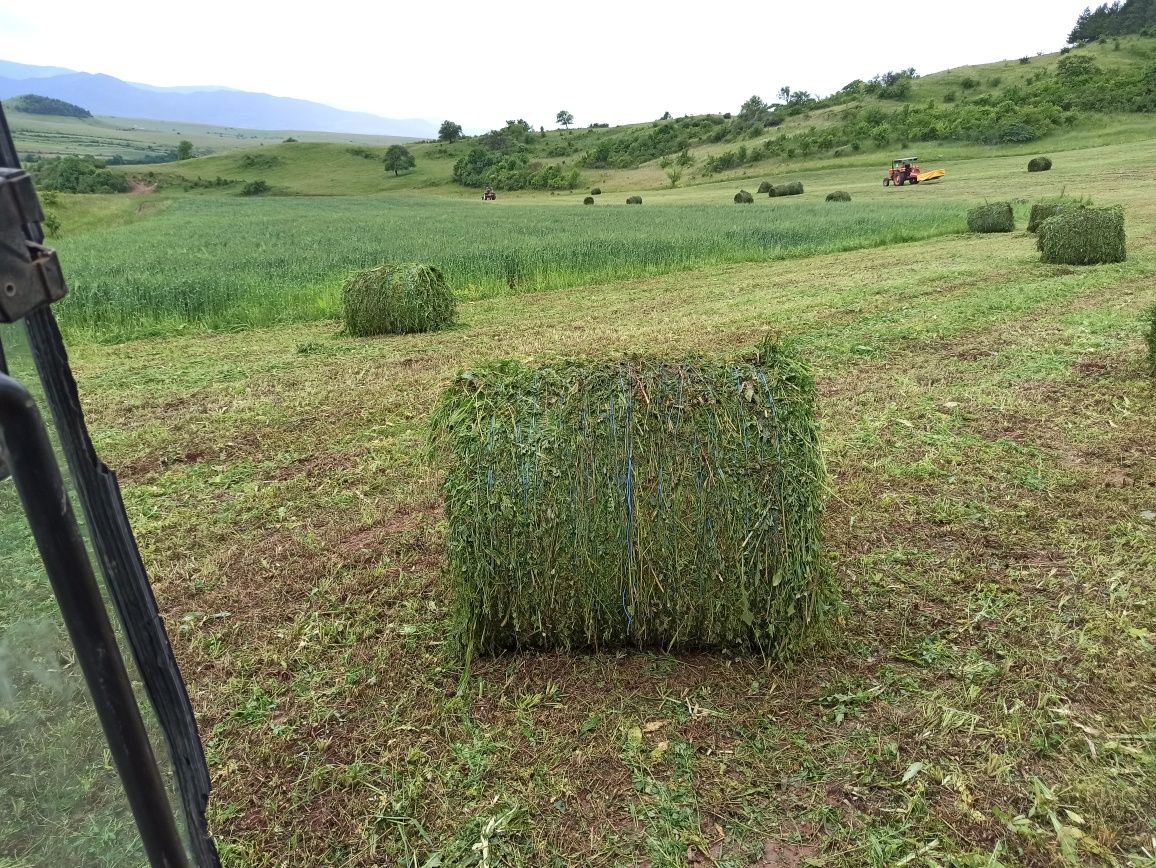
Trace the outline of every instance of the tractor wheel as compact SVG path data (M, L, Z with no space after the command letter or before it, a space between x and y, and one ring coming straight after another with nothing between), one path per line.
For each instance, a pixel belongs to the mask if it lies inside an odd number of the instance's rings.
M884 180L884 186L885 188L890 186L891 184L891 178L890 176L886 176Z

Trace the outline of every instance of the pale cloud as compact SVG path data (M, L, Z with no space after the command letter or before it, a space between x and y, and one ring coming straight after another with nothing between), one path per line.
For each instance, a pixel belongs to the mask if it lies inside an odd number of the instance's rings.
M4 10L0 1L0 59L79 69L157 85L220 85L308 99L394 117L451 118L471 129L488 128L517 117L551 128L558 109L571 110L578 125L650 120L668 110L676 115L734 110L753 93L771 101L782 85L827 94L855 78L914 66L920 73L1058 50L1088 0L974 0L965 4L876 2L789 4L743 0L726 4L678 5L587 0L578 4L425 2L369 4L338 0L292 13L288 5L201 0L195 4L120 3L113 7L71 0Z

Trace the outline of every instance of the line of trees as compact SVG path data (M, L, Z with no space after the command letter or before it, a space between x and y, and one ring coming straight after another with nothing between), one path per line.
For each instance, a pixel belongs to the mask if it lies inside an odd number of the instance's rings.
M1067 41L1072 44L1082 44L1106 37L1115 37L1132 34L1138 34L1152 27L1156 27L1156 0L1128 0L1122 3L1118 0L1110 4L1105 3L1093 10L1087 7L1080 16Z

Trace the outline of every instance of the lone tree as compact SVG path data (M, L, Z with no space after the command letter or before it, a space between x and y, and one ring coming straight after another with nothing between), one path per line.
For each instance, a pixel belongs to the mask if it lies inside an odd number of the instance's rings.
M450 143L454 142L461 138L463 133L461 125L449 120L444 120L439 128L438 137L439 141Z
M181 140L178 144L176 151L176 159L181 161L189 159L193 156L193 144L187 140Z
M405 146L395 144L390 146L387 150L384 159L384 166L387 171L391 170L395 172L395 177L399 175L400 171L414 168L415 164L415 159Z
M568 131L570 125L574 122L574 117L572 113L565 110L560 110L556 116L556 122L560 125L566 127Z

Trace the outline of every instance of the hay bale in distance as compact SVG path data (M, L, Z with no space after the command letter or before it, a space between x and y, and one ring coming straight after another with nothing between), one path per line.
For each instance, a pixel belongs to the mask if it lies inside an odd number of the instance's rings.
M441 271L435 267L417 263L385 264L384 265L355 273L346 282L342 291L346 333L353 336L369 336L436 331L453 324L456 313L456 301Z
M1064 211L1047 219L1039 226L1037 240L1042 262L1056 264L1085 265L1121 262L1126 261L1126 241L1123 209L1117 206L1105 208L1080 208Z
M583 204L587 205L591 205L595 204L595 198L592 195L584 197Z
M602 194L600 187L595 187L590 190L590 195L595 196Z
M851 202L851 196L849 192L843 191L834 191L826 195L825 201L830 202Z
M634 195L627 198L626 201L626 205L642 205L642 197L638 195Z
M744 190L740 190L734 197L734 202L737 204L751 204L754 200L752 194Z
M1028 164L1028 172L1043 172L1052 169L1052 162L1049 157L1043 156L1031 158Z
M1036 233L1040 225L1047 219L1060 213L1085 206L1078 203L1061 201L1048 203L1044 202L1033 204L1031 210L1027 227L1028 233Z
M783 185L774 186L770 186L767 192L770 197L775 197L799 195L804 192L803 184L797 181L793 181Z
M770 182L763 180L759 185L757 189L757 194L766 194L770 192L771 186Z
M448 572L456 600L456 636L464 647L488 654L505 648L700 647L755 649L778 659L795 653L821 628L833 590L821 556L820 523L824 474L815 421L815 383L804 360L768 340L754 353L732 359L636 357L598 361L562 361L537 368L506 360L462 373L443 393L433 414L431 444L445 467Z
M998 202L979 206L968 211L967 222L969 231L979 233L1013 232L1015 227L1013 210L1011 204L1007 202Z

